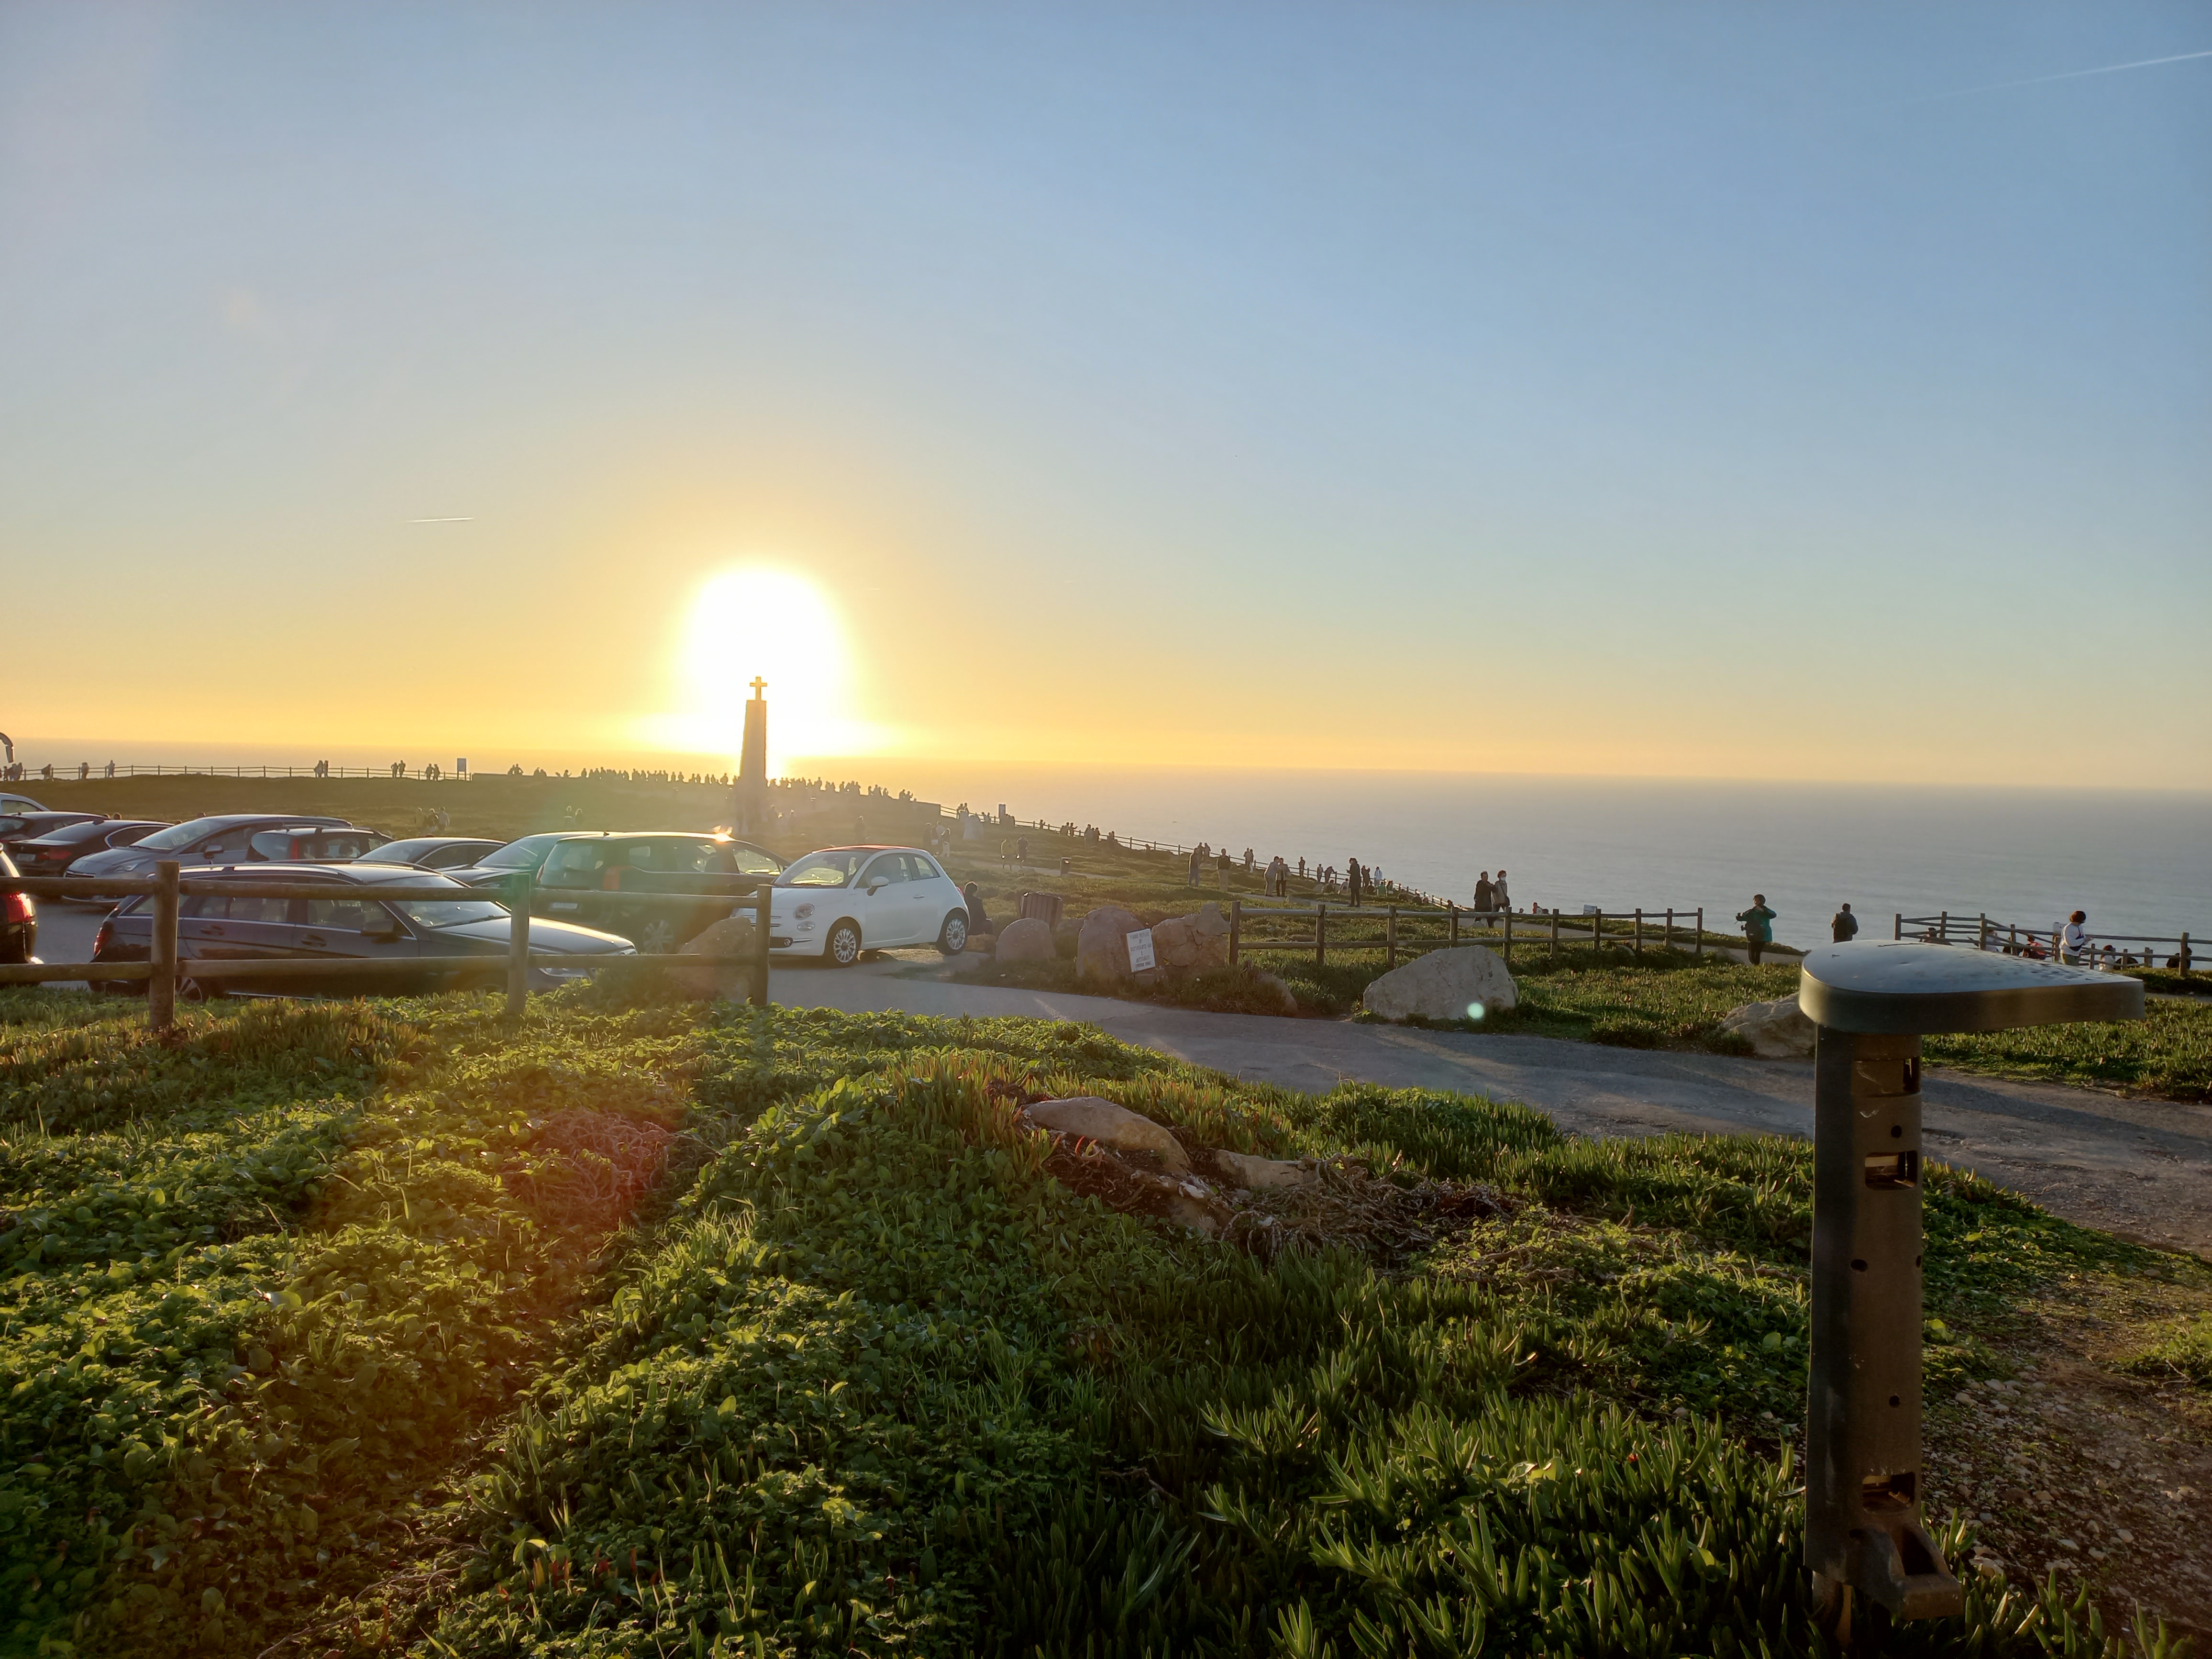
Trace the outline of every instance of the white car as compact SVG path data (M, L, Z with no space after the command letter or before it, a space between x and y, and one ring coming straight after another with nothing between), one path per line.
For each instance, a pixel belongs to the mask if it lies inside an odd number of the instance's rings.
M857 847L814 851L792 863L777 877L771 909L770 948L774 954L822 956L841 966L852 965L864 951L933 944L945 955L957 955L966 948L969 918L962 891L930 854L913 848Z

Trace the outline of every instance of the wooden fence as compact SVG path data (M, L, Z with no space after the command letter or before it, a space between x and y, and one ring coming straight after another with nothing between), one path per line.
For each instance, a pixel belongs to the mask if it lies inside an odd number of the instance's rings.
M66 898L152 896L150 960L144 962L0 964L0 985L64 981L147 983L149 1024L157 1030L173 1024L179 976L216 987L228 980L313 981L336 978L400 978L421 973L484 973L502 961L493 954L306 959L288 957L183 958L188 968L179 975L179 924L181 897L246 894L264 897L406 902L489 901L507 908L513 923L504 963L507 1014L520 1018L526 1003L529 969L534 965L587 969L643 960L680 968L744 968L750 970L750 1001L756 1006L768 1006L773 882L732 883L708 893L663 894L624 892L622 902L690 907L729 897L732 912L750 908L757 918L752 951L745 956L588 954L531 951L531 903L535 881L526 871L492 889L183 876L179 861L162 860L155 876L91 882L56 878L0 878L0 891Z
M1257 906L1231 900L1228 956L1232 965L1250 953L1312 951L1316 966L1326 965L1328 951L1382 951L1387 966L1436 950L1477 943L1498 948L1510 966L1515 945L1547 950L1555 960L1562 946L1621 946L1640 957L1648 940L1658 949L1674 946L1678 933L1688 932L1690 949L1701 960L1705 946L1702 908L1591 912L1572 916L1553 912L1474 911L1448 904L1441 907L1350 905ZM1310 919L1311 933L1285 936L1279 929L1299 925Z
M1894 915L1893 939L1954 945L2014 955L2054 956L2059 949L2060 925L2041 929L1994 921L1984 913L1967 914L1942 911L1929 916ZM2192 936L2185 930L2174 936L2087 933L2086 950L2074 954L2077 959L2101 958L2109 949L2118 965L2156 967L2160 957L2185 976L2192 971ZM2164 951L2152 948L2162 945L2176 947Z

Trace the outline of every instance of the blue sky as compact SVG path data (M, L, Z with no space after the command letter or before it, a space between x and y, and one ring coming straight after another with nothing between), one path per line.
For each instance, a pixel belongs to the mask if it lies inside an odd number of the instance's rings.
M671 663L691 598L718 573L766 564L818 582L847 630L846 749L982 757L2211 785L2212 58L2024 86L2002 84L2212 48L2202 6L1682 7L13 6L0 12L0 538L14 587L46 620L18 655L17 727L120 739L348 738L411 748L630 744L682 690ZM195 700L161 696L166 634L229 635ZM520 690L502 649L594 672ZM422 623L422 596L528 634ZM50 690L62 670L100 660L113 694Z

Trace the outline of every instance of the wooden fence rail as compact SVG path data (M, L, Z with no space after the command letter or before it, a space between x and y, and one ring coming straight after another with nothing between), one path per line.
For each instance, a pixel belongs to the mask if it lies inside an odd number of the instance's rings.
M0 985L79 980L98 982L147 982L149 1025L159 1030L172 1025L179 976L211 984L231 979L300 981L347 977L395 978L423 972L484 973L503 962L495 954L334 958L246 957L189 961L189 972L180 975L179 946L180 898L245 893L259 896L429 902L474 900L502 905L511 915L509 945L503 960L508 1015L520 1018L526 1005L529 970L533 965L584 969L641 959L631 953L597 955L532 951L530 942L533 876L526 871L491 888L182 877L178 861L162 860L155 876L90 882L55 878L0 878L0 893L20 892L34 896L151 896L152 935L148 963L0 964ZM708 893L623 893L623 902L696 907L703 900L730 899L732 911L750 908L755 919L753 949L744 956L657 955L648 960L672 967L749 969L750 1003L758 1007L768 1004L773 882L720 884Z
M1677 934L1687 930L1693 954L1701 960L1705 945L1702 908L1586 913L1571 917L1559 912L1475 911L1457 907L1354 906L1318 902L1310 906L1249 906L1240 899L1231 901L1227 958L1233 964L1252 953L1311 950L1316 966L1325 966L1332 944L1339 951L1382 950L1388 967L1395 967L1401 955L1411 957L1466 944L1498 945L1509 967L1516 943L1545 948L1555 960L1562 944L1621 945L1640 956L1647 939L1662 949L1674 946ZM1307 921L1313 924L1310 934L1288 938L1249 932L1256 925ZM1441 925L1409 933L1406 923ZM1608 934L1606 923L1621 924Z
M1996 921L1984 914L1942 912L1929 916L1893 915L1893 939L1911 939L2016 955L2056 956L2061 949L2059 926L2041 929ZM2174 936L2085 933L2086 948L2075 957L2100 956L2106 948L2136 959L2129 964L2153 968L2160 954L2185 977L2193 970L2192 935L2185 930ZM2150 947L2172 945L2176 950L2160 953Z

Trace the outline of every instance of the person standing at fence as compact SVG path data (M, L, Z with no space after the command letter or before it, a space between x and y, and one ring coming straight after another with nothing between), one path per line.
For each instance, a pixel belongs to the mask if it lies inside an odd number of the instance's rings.
M1477 913L1488 914L1496 909L1495 890L1489 871L1485 870L1480 873L1474 891L1474 908Z
M1754 893L1753 907L1736 915L1736 919L1742 927L1747 941L1748 961L1753 965L1759 964L1763 948L1771 943L1771 925L1778 914L1767 907L1764 895Z
M1206 849L1203 842L1191 849L1187 884L1189 887L1195 888L1200 886L1202 861Z
M2078 909L2071 913L2068 921L2059 931L2057 941L2061 961L2068 964L2080 965L2090 942L2086 929L2086 912Z
M1346 890L1350 904L1357 906L1362 902L1364 871L1357 858L1348 858L1346 868Z
M1832 941L1838 943L1848 942L1856 938L1858 930L1858 922L1849 902L1840 903L1838 911L1832 919Z

